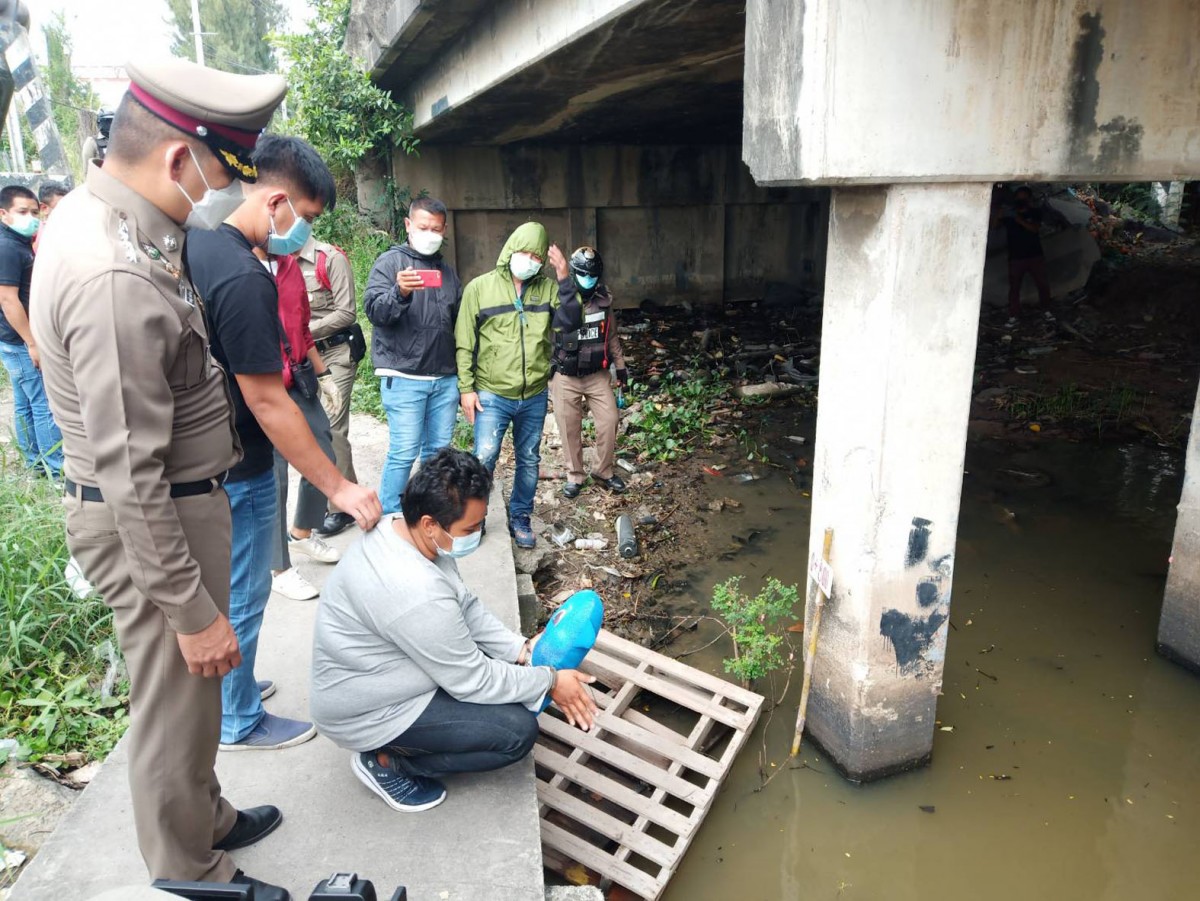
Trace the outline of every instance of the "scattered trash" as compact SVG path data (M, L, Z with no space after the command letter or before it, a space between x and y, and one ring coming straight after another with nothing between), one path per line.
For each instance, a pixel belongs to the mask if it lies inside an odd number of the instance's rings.
M790 435L786 436L786 440L795 444L802 445L806 444L807 440L804 436L798 436Z
M559 524L555 524L552 528L551 535L551 539L557 546L565 548L576 538L575 534L569 527Z
M935 813L936 809L935 805L919 805L919 809L924 812L930 814Z
M71 555L64 569L64 578L72 592L81 600L85 600L96 593L94 586L84 576L75 558Z
M608 540L601 538L579 538L574 541L575 550L602 550L608 548Z
M15 870L21 867L27 859L27 855L22 851L14 849L9 849L1 845L0 847L0 871Z
M624 458L617 458L616 465L627 473L634 474L638 472L638 468L630 461Z
M707 474L711 476L718 477L722 477L722 473L717 467L703 466L703 471Z
M989 778L996 781L1008 781L1013 778L1011 775L1002 773L1003 774L991 774Z
M744 385L734 388L734 394L740 398L757 397L762 397L766 398L791 396L807 390L806 386L785 384L777 382L764 382L764 383Z
M762 477L750 472L743 472L730 477L731 481L740 484L757 480Z
M1036 368L1025 366L1016 366L1013 371L1018 374L1025 375L1030 375L1037 374L1038 370Z
M622 558L629 559L638 556L638 544L632 521L627 514L621 514L617 519L615 527L618 551Z

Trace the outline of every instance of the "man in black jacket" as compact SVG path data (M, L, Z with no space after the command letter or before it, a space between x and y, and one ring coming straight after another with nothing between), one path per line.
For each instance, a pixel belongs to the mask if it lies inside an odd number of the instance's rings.
M381 378L381 395L389 426L389 446L379 492L385 513L399 512L401 498L416 458L427 460L451 442L459 400L455 354L454 326L463 289L457 273L439 254L445 236L447 209L440 201L426 196L413 200L405 224L407 240L383 253L373 266L364 296L364 311L373 325L372 354L376 375Z

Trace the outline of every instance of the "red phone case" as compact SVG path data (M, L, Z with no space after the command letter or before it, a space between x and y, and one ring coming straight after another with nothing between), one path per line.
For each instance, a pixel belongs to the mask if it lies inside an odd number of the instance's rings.
M439 270L415 270L416 274L421 277L423 288L437 288L442 286L442 272Z

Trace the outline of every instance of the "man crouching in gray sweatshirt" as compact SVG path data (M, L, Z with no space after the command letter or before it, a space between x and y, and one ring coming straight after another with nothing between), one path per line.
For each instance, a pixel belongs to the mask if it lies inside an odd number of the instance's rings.
M310 709L320 732L354 753L351 765L357 777L396 811L429 810L446 799L446 790L436 776L501 768L526 756L538 734L536 716L547 693L572 724L589 730L597 709L586 686L594 677L571 670L527 666L533 642L507 629L462 582L455 560L478 547L492 484L490 475L474 455L447 448L425 463L406 486L402 513L387 517L345 554L324 587L315 627Z

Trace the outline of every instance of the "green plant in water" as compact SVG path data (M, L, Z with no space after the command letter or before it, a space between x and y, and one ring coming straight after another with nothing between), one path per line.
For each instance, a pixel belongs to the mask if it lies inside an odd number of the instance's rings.
M746 684L766 676L784 667L789 662L785 652L786 642L782 627L793 615L799 596L797 585L786 585L773 577L768 579L757 595L751 596L741 590L742 576L734 576L714 587L712 607L723 622L733 642L734 656L724 660L724 669Z
M634 383L630 388L630 395L643 398L639 407L630 417L627 441L642 459L672 462L711 438L715 404L727 395L728 386L715 378L679 378L670 372L653 393L646 385Z

